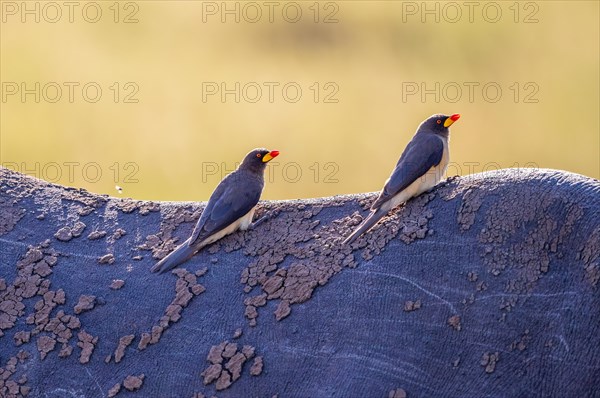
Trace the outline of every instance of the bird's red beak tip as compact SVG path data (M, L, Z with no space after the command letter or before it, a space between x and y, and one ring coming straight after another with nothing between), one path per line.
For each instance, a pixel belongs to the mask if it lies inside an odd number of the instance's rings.
M452 121L456 121L460 118L460 114L454 114L453 115L452 114L450 118Z
M270 155L274 158L278 156L280 152L276 150L272 151L271 150Z

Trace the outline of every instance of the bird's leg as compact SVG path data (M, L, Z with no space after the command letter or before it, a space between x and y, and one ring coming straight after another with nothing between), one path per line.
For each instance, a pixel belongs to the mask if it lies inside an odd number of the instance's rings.
M253 230L259 226L261 224L267 219L267 216L263 216L257 220L253 222L248 226L247 230Z
M279 210L275 210L269 212L250 224L248 228L248 230L253 230L266 221L268 221L275 217L279 214Z

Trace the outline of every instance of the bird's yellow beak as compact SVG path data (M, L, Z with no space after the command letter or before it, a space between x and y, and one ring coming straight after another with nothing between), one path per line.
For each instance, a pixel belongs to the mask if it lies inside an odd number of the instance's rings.
M448 128L449 127L456 121L460 118L460 114L453 114L445 120L444 125L444 127Z
M271 151L263 156L263 160L262 158L263 163L267 163L268 162L279 155L279 151L273 150L275 151Z

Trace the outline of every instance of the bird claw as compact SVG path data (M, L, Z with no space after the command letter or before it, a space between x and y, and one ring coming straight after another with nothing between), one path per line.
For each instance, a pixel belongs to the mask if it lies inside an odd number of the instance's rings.
M248 230L253 230L255 229L263 223L272 219L278 215L280 211L271 211L261 217L249 225Z

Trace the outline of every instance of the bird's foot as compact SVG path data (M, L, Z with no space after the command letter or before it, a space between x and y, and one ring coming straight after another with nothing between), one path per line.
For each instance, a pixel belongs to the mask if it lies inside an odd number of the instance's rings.
M269 212L258 219L249 225L248 230L253 230L255 229L266 221L268 221L274 218L279 214L279 210L275 210Z
M455 176L451 176L442 181L440 185L439 183L440 188L448 185L460 179L460 176L458 175L453 175Z

